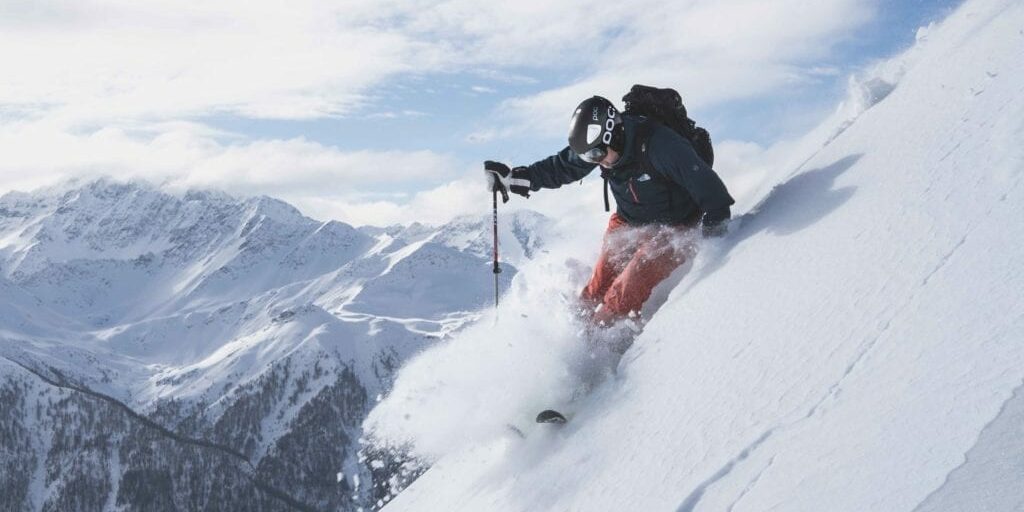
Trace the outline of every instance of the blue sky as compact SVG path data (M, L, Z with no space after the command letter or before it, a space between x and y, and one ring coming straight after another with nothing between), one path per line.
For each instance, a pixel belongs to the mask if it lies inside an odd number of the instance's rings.
M291 3L231 2L182 9L178 2L83 1L72 6L55 3L0 3L0 65L14 72L0 86L0 149L7 157L0 165L0 191L31 188L71 178L104 175L151 180L171 188L214 187L239 195L268 194L288 200L310 215L360 224L436 220L465 211L481 160L491 158L524 165L564 147L564 124L578 100L595 93L617 100L634 81L678 88L696 120L710 129L716 141L749 142L763 148L805 132L823 118L843 95L849 77L874 61L911 46L917 27L941 19L960 3L950 0L706 1L539 1L498 2L394 0L304 1Z

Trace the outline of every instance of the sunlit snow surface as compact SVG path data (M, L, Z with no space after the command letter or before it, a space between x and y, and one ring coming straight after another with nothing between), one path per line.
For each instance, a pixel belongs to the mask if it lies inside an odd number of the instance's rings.
M804 164L779 171L758 196L741 198L740 204L757 205L738 220L726 240L705 245L692 271L674 289L623 360L617 378L576 404L571 423L556 429L529 425L530 416L564 397L573 384L565 372L577 338L569 319L559 312L558 295L573 292L555 258L526 266L498 314L413 361L399 376L395 392L369 418L382 438L411 443L436 464L387 506L387 510L591 511L616 510L717 511L1024 510L1024 472L1020 467L1024 370L1024 214L1024 3L1008 0L970 0L942 24L921 31L916 47L851 84L851 98L822 128L808 136L795 159ZM506 422L526 426L526 440L507 434Z

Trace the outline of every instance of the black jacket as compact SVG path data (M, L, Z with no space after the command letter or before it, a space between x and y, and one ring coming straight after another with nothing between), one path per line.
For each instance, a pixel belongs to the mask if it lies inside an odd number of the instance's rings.
M704 211L720 219L728 218L728 207L735 202L719 177L695 152L690 142L675 132L659 123L638 117L623 115L623 125L625 138L624 149L617 164L605 173L616 202L618 215L629 224L695 224ZM582 160L568 146L557 154L527 166L526 170L533 192L543 188L555 188L580 180L594 170L596 166ZM640 132L648 134L645 138Z

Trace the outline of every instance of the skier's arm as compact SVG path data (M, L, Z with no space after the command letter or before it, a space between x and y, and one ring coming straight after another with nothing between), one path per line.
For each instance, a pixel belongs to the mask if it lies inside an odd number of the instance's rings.
M729 206L735 203L718 174L698 156L691 145L679 135L667 129L654 131L651 137L648 155L652 166L674 182L684 187L695 201L706 217L705 221L710 220L719 224L730 217Z
M567 146L556 154L525 167L524 170L531 183L531 190L536 191L542 188L556 188L580 180L588 174L595 168L594 164L585 162Z

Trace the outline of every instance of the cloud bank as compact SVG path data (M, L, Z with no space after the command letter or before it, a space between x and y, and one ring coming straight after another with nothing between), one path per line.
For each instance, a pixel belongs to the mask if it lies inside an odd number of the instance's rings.
M465 144L516 136L525 130L560 138L570 109L583 97L597 93L616 98L634 82L670 84L685 92L690 108L706 108L736 100L769 96L821 78L831 47L848 38L875 14L874 0L833 0L820 2L731 0L713 1L522 1L508 2L389 0L182 3L158 0L146 2L84 0L80 2L0 2L0 104L0 191L31 188L66 178L99 175L142 178L175 186L210 186L241 194L264 193L294 202L308 214L359 223L383 223L442 217L474 208L459 202L480 200L471 184L479 171L459 155L426 147L389 150L346 149L297 137L275 138L242 129L232 132L214 129L207 119L218 116L240 119L289 121L346 118L379 100L377 88L410 77L439 82L460 74L480 77L472 91L494 98L498 107L470 121L492 128L473 134ZM504 90L493 82L500 76L518 84L539 82L547 85ZM432 122L421 112L397 109L408 122Z

